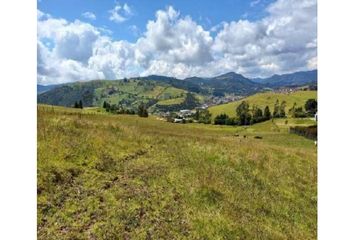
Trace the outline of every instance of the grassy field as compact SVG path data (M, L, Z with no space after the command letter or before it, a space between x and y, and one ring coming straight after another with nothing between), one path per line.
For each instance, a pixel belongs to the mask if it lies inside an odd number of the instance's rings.
M157 103L160 105L169 105L178 104L182 103L185 99L185 97L180 97L182 98L176 98L172 99L162 100Z
M289 119L286 125L284 119L265 122L249 127L238 127L197 124L175 124L157 120L153 116L146 119L133 116L99 113L97 109L86 109L82 110L38 105L38 239L62 240L83 239L303 239L317 239L317 150L313 142L302 137L288 133L288 125L309 125L314 123L308 119ZM259 135L264 139L254 139Z
M246 98L238 101L220 105L214 106L209 108L209 110L212 114L213 118L219 114L224 113L228 114L230 116L236 116L236 108L243 100L248 101L250 108L254 104L262 108L262 111L268 105L271 111L273 111L274 105L277 99L279 99L279 102L286 101L286 114L293 105L296 101L298 107L302 106L303 107L307 100L312 98L317 99L317 91L298 91L290 94L280 93L269 92L256 94Z

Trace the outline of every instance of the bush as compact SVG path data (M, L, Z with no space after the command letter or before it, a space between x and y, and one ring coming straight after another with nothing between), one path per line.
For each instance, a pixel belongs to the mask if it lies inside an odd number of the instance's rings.
M315 126L303 127L304 126L299 126L291 127L290 129L290 133L294 133L305 137L310 139L315 140L317 139L317 125L313 125Z

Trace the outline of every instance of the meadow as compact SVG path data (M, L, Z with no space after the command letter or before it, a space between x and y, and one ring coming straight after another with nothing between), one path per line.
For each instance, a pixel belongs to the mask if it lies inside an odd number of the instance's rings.
M289 126L314 124L311 119L276 119L246 127L221 126L198 124L175 124L158 120L154 117L144 118L128 115L111 115L97 108L87 109L76 109L43 105L38 105L38 129L37 133L38 145L37 175L38 209L38 239L64 240L81 239L303 239L317 239L317 149L313 142L305 138L288 132Z
M235 110L238 105L243 101L247 101L252 109L253 104L259 106L263 110L268 105L272 113L274 106L277 99L279 100L279 105L282 101L286 101L286 113L288 113L288 110L293 107L294 103L296 103L298 107L303 107L308 99L317 99L317 91L297 91L292 93L283 93L267 92L255 94L241 100L211 107L208 109L212 114L213 118L219 114L225 113L231 117L234 117L236 114Z

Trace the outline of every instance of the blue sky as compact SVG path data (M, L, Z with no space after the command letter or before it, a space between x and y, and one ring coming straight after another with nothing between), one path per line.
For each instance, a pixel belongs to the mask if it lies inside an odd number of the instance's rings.
M60 17L72 21L79 19L89 22L95 26L107 28L112 31L112 37L115 39L122 39L130 41L135 41L144 30L148 20L153 20L157 10L162 9L166 9L169 5L180 11L182 15L190 15L195 21L206 29L210 29L224 21L228 22L241 19L257 20L266 15L264 8L273 0L255 0L251 1L243 0L196 0L198 1L182 0L174 1L170 0L166 1L158 0L129 0L125 1L97 0L41 0L38 4L38 9L55 17ZM109 11L114 8L117 2L122 5L126 4L132 9L132 14L125 21L118 24L108 19L110 15ZM94 14L96 18L92 19L82 16L86 11ZM132 26L137 26L137 32L132 32Z
M39 0L38 5L38 82L44 84L97 79L115 79L153 74L159 74L183 78L193 76L212 76L233 70L248 77L265 77L270 75L317 68L317 0L254 0L250 1L240 0L201 0L197 1L183 0L168 1L148 0L128 0L124 1L104 0Z

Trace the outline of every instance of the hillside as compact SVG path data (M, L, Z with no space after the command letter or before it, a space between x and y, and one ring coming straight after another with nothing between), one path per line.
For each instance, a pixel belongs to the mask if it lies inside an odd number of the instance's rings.
M38 95L38 103L42 103L54 105L67 106L72 106L77 101L82 100L85 107L98 106L102 106L104 101L106 101L112 104L119 104L131 108L137 107L142 101L150 106L161 100L180 98L184 96L187 92L186 90L174 87L166 83L151 80L135 79L131 79L127 80L105 81L102 80L97 81L70 83L61 86Z
M39 239L258 239L317 239L317 157L316 148L312 141L288 132L288 125L308 125L313 124L310 120L292 119L285 126L283 118L246 127L235 127L198 124L173 124L158 120L153 117L141 118L134 116L100 113L93 109L82 110L69 108L45 106L39 105L38 110L37 152L38 186L37 194L38 228L37 233ZM259 135L263 139L254 139Z
M290 74L276 75L270 76L272 77L262 79L262 78L253 79L255 82L266 85L268 87L277 88L275 87L294 86L299 86L309 84L317 85L317 70L314 70L310 71L306 71L291 73Z
M209 110L212 114L213 118L219 114L224 113L228 114L230 116L236 116L236 111L235 113L236 107L243 101L247 101L251 108L253 104L254 104L263 109L268 105L271 111L273 111L274 105L278 98L281 103L283 100L287 102L286 109L287 114L290 107L291 108L296 101L297 106L304 106L307 100L312 98L317 99L317 91L295 91L297 92L286 94L288 93L279 93L271 92L259 93L248 97L241 100L225 104L214 106L209 108Z
M221 97L228 95L247 96L264 91L268 86L268 80L262 80L266 83L257 83L239 74L231 72L211 78L207 78L193 77L182 80L170 77L153 75L145 77L117 80L112 81L102 80L70 83L58 85L42 86L38 85L38 94L37 99L39 103L63 106L73 106L75 102L82 101L85 107L100 106L106 101L112 104L116 104L121 105L127 108L135 108L141 103L146 103L151 110L158 111L160 105L161 110L174 109L181 107L196 105L203 103L205 99L212 96ZM279 76L279 80L272 80L272 84L277 87L296 82L297 84L305 82L300 76L307 73L294 73L294 78L285 77L285 75ZM195 104L187 105L180 104L186 97L188 93L192 93L197 100ZM173 105L170 107L165 107L169 105Z
M59 86L60 85L43 85L37 84L37 94L40 94L55 88Z
M204 88L209 88L214 95L222 95L226 93L231 93L239 95L249 95L253 93L257 92L263 89L262 85L251 81L251 80L239 74L233 73L235 72L232 72L211 78L204 78L194 77L185 79L185 81L194 83Z

